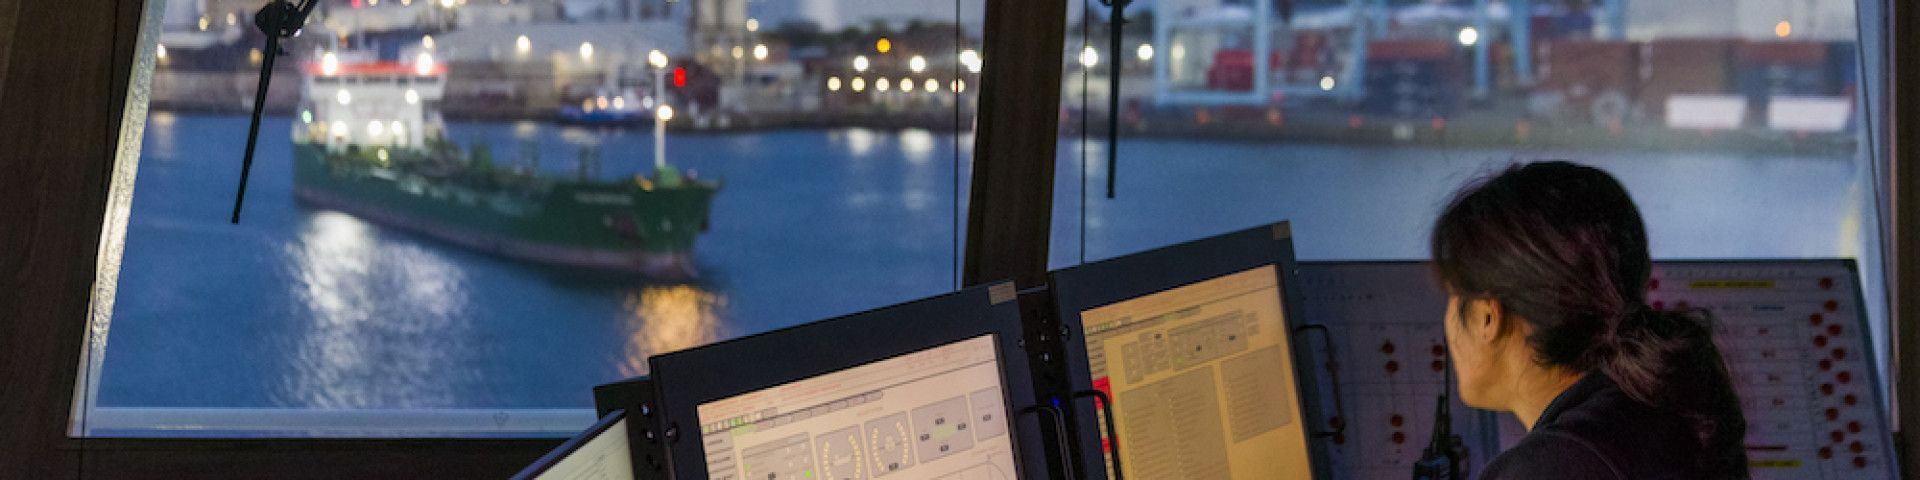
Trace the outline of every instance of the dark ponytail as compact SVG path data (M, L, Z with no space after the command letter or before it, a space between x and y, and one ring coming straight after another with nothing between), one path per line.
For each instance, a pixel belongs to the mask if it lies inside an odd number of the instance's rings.
M1746 426L1725 365L1711 338L1709 319L1699 312L1651 310L1644 299L1652 268L1642 216L1622 185L1604 171L1566 162L1541 162L1510 167L1500 174L1465 188L1447 207L1434 226L1431 247L1438 278L1451 292L1469 298L1492 298L1533 328L1527 339L1541 364L1607 375L1633 400L1686 419L1700 446L1701 471L1746 475L1745 455L1741 445Z

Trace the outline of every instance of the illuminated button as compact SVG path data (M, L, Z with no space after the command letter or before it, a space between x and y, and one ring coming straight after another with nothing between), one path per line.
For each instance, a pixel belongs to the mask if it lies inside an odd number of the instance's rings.
M1832 459L1832 451L1830 447L1821 447L1818 452L1819 459Z
M1390 416L1389 422L1391 426L1398 427L1402 426L1404 422L1404 416L1397 414Z
M1828 340L1826 336L1814 336L1813 342L1816 347L1823 347L1827 346Z
M1395 345L1391 342L1385 342L1381 347L1381 352L1384 354L1392 354L1396 351Z
M1829 312L1837 311L1839 305L1838 305L1837 301L1830 300L1824 303L1824 309Z
M1431 362L1430 368L1435 372L1443 372L1445 367L1445 362L1439 360L1435 360Z
M1820 325L1824 323L1824 315L1817 313L1809 315L1810 324L1816 326Z
M1856 395L1852 394L1848 394L1843 397L1843 404L1850 406L1857 405L1858 399Z
M1819 286L1823 289L1831 289L1834 285L1834 280L1830 277L1824 277L1819 280Z
M1854 453L1863 453L1864 449L1864 444L1859 441L1855 441L1850 443L1849 450Z
M1403 444L1406 438L1404 432L1394 432L1391 437L1392 443L1397 444Z
M1834 392L1834 386L1829 383L1827 384L1822 384L1819 388L1823 395L1832 395Z
M1839 416L1839 411L1834 408L1827 408L1824 413L1827 420L1832 421L1836 420Z
M1649 281L1648 290L1658 290L1661 283L1659 279L1652 279Z
M1835 430L1830 433L1830 438L1833 443L1842 443L1845 439L1845 434L1841 431Z
M1846 371L1841 371L1836 375L1836 379L1842 384L1850 383L1851 377L1850 372Z
M1831 335L1837 336L1841 334L1843 330L1841 325L1838 324L1828 325L1827 331Z
M1444 347L1440 345L1435 345L1431 347L1431 352L1434 356L1439 357L1444 357L1446 352Z
M1400 366L1397 361L1389 360L1385 365L1385 370L1389 373L1394 373L1398 371Z
M1847 430L1852 433L1859 433L1864 429L1861 423L1857 421L1850 421L1847 426Z
M1852 462L1853 466L1857 469L1862 469L1866 467L1868 463L1866 458L1863 456L1855 456Z
M1847 350L1843 348L1835 348L1832 352L1832 357L1836 360L1844 360L1847 355Z
M1829 371L1832 367L1832 361L1829 359L1821 359L1818 364L1819 368L1823 371Z

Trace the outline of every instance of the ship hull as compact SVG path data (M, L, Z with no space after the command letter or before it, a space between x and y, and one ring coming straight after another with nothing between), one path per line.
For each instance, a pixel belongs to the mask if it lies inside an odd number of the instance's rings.
M681 181L675 187L659 186L643 179L635 182L559 182L518 176L515 186L476 186L474 178L430 180L402 169L368 165L366 160L353 153L334 152L315 144L296 145L295 195L304 205L341 211L365 220L491 254L536 263L632 273L667 280L689 279L698 275L692 258L694 241L705 228L710 202L717 185ZM482 176L487 182L500 183L499 177Z

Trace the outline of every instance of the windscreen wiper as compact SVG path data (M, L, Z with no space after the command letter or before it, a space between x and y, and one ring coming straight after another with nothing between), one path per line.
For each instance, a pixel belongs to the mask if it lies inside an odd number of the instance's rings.
M291 38L298 35L307 17L320 0L306 0L296 5L287 0L273 0L254 15L254 24L265 36L266 45L263 51L262 65L255 97L240 179L230 223L238 224L255 149L261 119L276 58L286 54L280 47L280 38Z

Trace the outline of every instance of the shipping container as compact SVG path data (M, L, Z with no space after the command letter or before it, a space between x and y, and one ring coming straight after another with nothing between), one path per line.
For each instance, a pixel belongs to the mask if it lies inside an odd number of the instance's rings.
M1363 85L1366 93L1360 105L1361 110L1367 114L1405 118L1427 118L1450 115L1457 110L1464 96L1464 59L1453 42L1433 40L1390 40L1369 44L1367 67Z
M1665 106L1668 98L1675 94L1723 94L1729 91L1733 49L1736 41L1728 39L1660 39L1639 44L1638 65L1637 107L1644 118L1663 118Z
M1563 103L1566 115L1604 123L1625 121L1637 84L1638 66L1635 60L1637 49L1633 43L1621 41L1575 40L1563 40L1538 44L1535 50L1537 68L1535 94L1559 95Z

